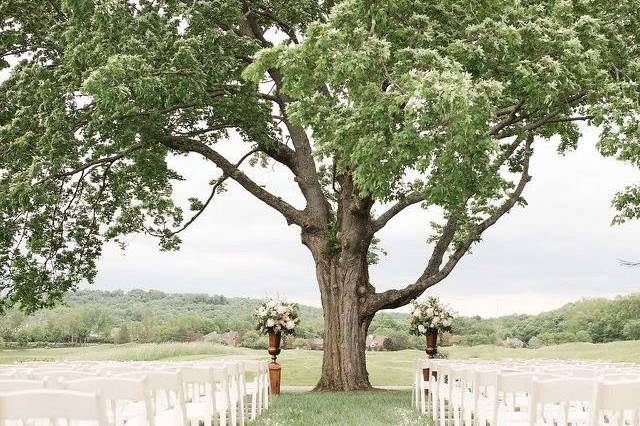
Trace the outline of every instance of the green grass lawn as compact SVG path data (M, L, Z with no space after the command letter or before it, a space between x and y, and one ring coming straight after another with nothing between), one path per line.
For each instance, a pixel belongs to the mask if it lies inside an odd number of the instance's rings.
M260 358L268 359L266 351L227 347L205 343L166 343L158 344L101 345L70 348L49 348L0 350L0 364L9 364L22 361L35 360L49 361L58 360L105 360L138 361L196 359L215 356ZM640 340L602 344L574 343L545 347L538 349L510 349L487 345L471 347L451 347L443 350L452 359L480 358L485 359L534 359L545 358L568 359L596 359L614 361L631 361L640 362ZM424 352L412 350L393 352L368 352L367 357L371 381L373 385L410 385L414 360L425 356ZM283 386L308 386L315 385L319 378L322 355L321 351L287 350L282 352L279 358L283 368L282 373Z
M287 393L273 398L273 403L269 410L251 424L258 426L267 426L284 425L288 426L307 425L339 425L343 426L356 425L407 425L428 425L432 424L429 419L418 414L410 405L411 396L409 391L370 391L368 392L329 393L306 392L302 393Z

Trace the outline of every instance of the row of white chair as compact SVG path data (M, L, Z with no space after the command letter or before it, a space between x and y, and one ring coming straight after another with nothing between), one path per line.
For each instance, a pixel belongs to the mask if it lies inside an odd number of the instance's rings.
M430 413L437 425L548 425L628 425L639 426L640 404L640 370L633 365L615 365L603 363L564 363L540 362L522 363L455 362L444 360L426 360L416 363L413 398L413 405L424 413Z
M245 425L245 414L253 420L269 405L269 384L267 363L255 361L215 362L208 361L183 363L65 363L51 364L33 363L8 369L0 370L0 425L11 424L16 421L26 422L33 419L47 419L51 424L60 419L66 420L67 424L72 421L88 421L98 425L156 426L169 425L174 426L226 424ZM247 380L246 375L250 375L252 380Z

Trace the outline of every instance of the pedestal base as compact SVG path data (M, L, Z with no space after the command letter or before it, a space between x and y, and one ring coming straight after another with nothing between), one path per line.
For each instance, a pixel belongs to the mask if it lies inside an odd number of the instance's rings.
M268 368L269 368L270 388L270 395L276 395L280 394L281 372L281 366L276 362L270 362Z

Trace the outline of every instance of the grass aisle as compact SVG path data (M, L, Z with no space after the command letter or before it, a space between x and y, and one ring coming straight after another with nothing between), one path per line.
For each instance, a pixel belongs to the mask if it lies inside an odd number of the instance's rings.
M431 423L425 416L421 416L411 408L411 396L409 391L381 391L329 393L312 392L296 393L284 393L273 399L273 403L269 410L250 425L259 426L273 426L280 425L285 426L308 425L337 425L343 426L360 425L396 425L400 426L421 425L430 425Z

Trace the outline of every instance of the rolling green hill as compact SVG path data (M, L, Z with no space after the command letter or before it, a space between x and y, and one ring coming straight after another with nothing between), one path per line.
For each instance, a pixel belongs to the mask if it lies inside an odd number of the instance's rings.
M87 343L195 341L212 332L223 333L231 330L241 332L242 344L249 347L258 347L262 344L253 324L252 313L261 300L248 298L229 298L218 295L179 293L166 293L154 290L110 291L83 290L66 295L63 305L26 316L14 308L0 318L0 338L5 342L17 342L22 345L32 342L65 343L72 344ZM513 315L496 318L457 317L453 325L453 343L467 346L505 342L526 345L533 348L541 346L571 342L603 342L640 339L640 293L609 299L586 299L568 304L559 309L535 315ZM389 335L393 340L395 349L418 347L423 343L408 333L406 315L397 311L378 314L370 328L371 333ZM300 305L302 324L298 333L301 338L322 337L322 312L320 308Z

